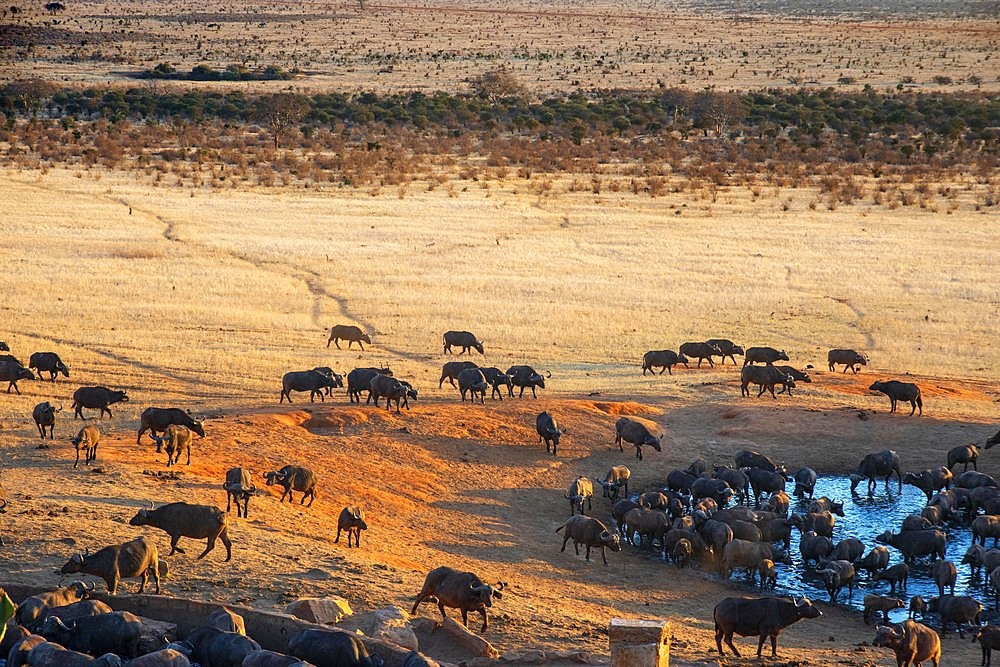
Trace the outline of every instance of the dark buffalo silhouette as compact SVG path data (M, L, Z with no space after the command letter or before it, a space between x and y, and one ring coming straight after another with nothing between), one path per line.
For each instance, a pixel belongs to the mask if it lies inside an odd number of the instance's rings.
M42 372L46 372L50 373L50 380L54 382L58 374L62 373L65 377L69 378L69 368L62 361L56 353L50 352L35 352L30 357L28 367L37 371L40 378Z
M350 349L354 342L358 343L362 350L364 350L362 342L371 344L371 340L369 336L362 331L359 327L352 325L336 325L331 328L330 335L326 346L329 347L330 342L334 342L337 348L340 349L339 340L344 340L348 341L348 349Z
M141 442L141 435L148 430L152 439L159 432L165 432L169 425L174 424L186 427L201 437L206 435L201 421L196 421L185 411L178 408L163 408L149 407L141 415L140 427L137 434L137 444ZM157 452L161 451L158 442Z
M78 388L73 395L73 407L75 411L74 418L86 419L82 414L82 408L99 409L101 419L106 411L110 419L113 415L109 409L110 404L130 401L125 390L112 390L103 386L91 386Z
M900 382L895 380L888 381L875 381L870 385L869 390L882 392L889 397L891 406L890 413L896 412L897 401L908 401L911 405L910 417L919 409L919 415L922 416L922 402L920 389L916 384Z
M458 354L470 353L470 348L476 349L480 354L484 354L483 342L478 340L474 333L466 331L448 331L443 334L443 347L444 353L452 353L451 347L461 347L463 351Z

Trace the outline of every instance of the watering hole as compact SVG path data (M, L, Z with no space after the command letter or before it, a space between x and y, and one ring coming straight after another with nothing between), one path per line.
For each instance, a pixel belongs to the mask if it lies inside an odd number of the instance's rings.
M918 514L927 502L923 491L905 484L900 492L895 476L887 487L880 479L871 498L864 495L851 497L849 479L845 476L819 478L815 488L815 497L825 495L844 504L844 517L837 516L833 534L833 542L854 536L864 543L866 553L879 544L874 539L886 530L898 532L904 518L910 514ZM971 529L968 524L946 523L944 529L947 535L946 558L956 565L959 573L954 594L973 596L984 604L983 622L1000 616L993 612L993 596L986 593L987 577L982 574L972 578L969 566L960 563L972 541ZM791 566L778 564L779 574L776 592L794 595L804 595L812 600L828 601L829 597L823 582L812 567L806 567L799 551L799 531L793 528L790 547ZM907 588L901 593L898 587L896 595L908 603L910 596L921 595L926 600L939 594L930 572L932 563L929 557L921 557L911 564ZM854 594L849 599L847 588L843 589L837 597L838 603L862 611L864 594L891 595L889 582L872 581L867 572L857 573ZM897 609L889 615L893 621L902 621L909 615L905 609ZM890 546L890 565L903 562L902 554ZM797 502L794 496L791 511L804 511L809 501ZM857 490L864 492L868 483L863 481ZM987 539L987 548L993 544Z
M844 504L844 517L837 516L833 534L833 543L853 536L864 542L866 554L879 543L874 538L888 530L898 532L904 518L910 514L918 514L926 503L926 496L917 488L903 484L901 492L894 476L888 487L879 479L873 496L851 496L849 479L845 476L821 476L816 483L814 497L826 496ZM982 622L1000 620L1000 613L994 611L994 596L987 592L987 574L972 576L968 565L962 565L961 561L972 542L971 527L966 523L948 522L943 528L947 534L946 557L959 568L955 595L971 595L984 604ZM789 551L792 565L777 563L778 581L774 593L781 595L805 596L814 601L829 602L829 596L822 579L816 573L817 568L805 566L799 550L800 531L792 529ZM910 596L921 595L926 600L939 594L931 576L932 562L929 557L920 557L911 565L907 587L901 592L897 586L896 595L908 604ZM865 594L891 595L889 582L872 580L866 571L856 574L854 591L851 595L845 586L837 596L837 604L862 611ZM735 584L743 584L746 593L752 590L747 582L745 569L739 568L730 577ZM790 512L804 512L810 501L790 497L792 502ZM907 609L897 609L890 613L890 621L901 622L908 617ZM890 546L890 565L903 562L902 553ZM857 488L863 492L867 487L867 481ZM988 538L986 548L993 546Z

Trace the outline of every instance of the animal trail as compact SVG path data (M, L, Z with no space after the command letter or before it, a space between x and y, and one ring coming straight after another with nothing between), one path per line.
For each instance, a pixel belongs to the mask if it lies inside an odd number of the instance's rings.
M848 308L855 316L855 321L848 325L858 330L865 338L867 348L871 349L875 347L875 343L874 338L871 333L862 328L862 323L867 314L855 305L849 299L841 297L827 297L841 304Z

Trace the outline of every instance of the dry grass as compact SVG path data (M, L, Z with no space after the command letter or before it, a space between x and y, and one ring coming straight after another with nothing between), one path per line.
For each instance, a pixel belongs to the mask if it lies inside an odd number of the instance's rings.
M857 15L839 16L823 3L797 14L786 5L758 9L754 17L727 3L586 3L556 0L474 4L441 0L419 5L366 3L367 10L359 13L355 5L224 2L75 2L57 17L36 6L11 19L12 31L0 49L5 77L33 76L90 83L127 81L127 74L169 62L182 71L203 63L219 70L235 63L257 68L273 65L305 71L304 79L249 85L277 90L292 86L313 90L465 90L470 79L504 64L535 94L595 88L656 88L659 84L742 89L805 84L843 88L912 86L929 89L996 89L1000 86L991 57L997 51L997 22L966 4L953 11L936 3L900 6L881 3ZM224 84L243 91L248 84Z
M4 294L9 342L22 355L51 346L73 361L99 354L130 361L117 383L155 385L145 374L174 374L197 381L203 401L224 401L236 386L244 396L271 401L283 371L328 364L341 370L376 361L401 365L425 387L438 377L441 332L453 328L474 330L485 339L489 364L529 363L555 373L557 391L612 391L640 395L661 390L635 373L643 351L721 335L745 344L787 348L794 364L822 368L829 347L853 347L870 352L873 369L890 376L908 373L990 379L999 359L992 337L1000 294L990 272L991 224L987 215L966 209L946 218L923 209L886 210L854 206L807 211L803 194L788 189L774 198L758 198L744 189L719 190L719 203L699 205L667 196L654 199L627 191L562 193L548 197L512 194L521 186L440 190L362 192L198 191L146 187L105 172L99 181L52 169L47 175L10 173L3 178L9 204L0 215L0 230L9 241L0 252L0 261L20 269ZM355 322L373 334L374 345L367 354L326 352L324 330L338 322ZM794 200L791 212L776 202Z
M891 211L855 205L809 211L804 203L820 193L789 188L756 196L746 188L717 188L711 201L588 189L539 197L513 177L487 188L383 191L271 189L208 191L148 186L115 172L52 170L1 173L0 262L12 268L5 289L3 338L22 359L37 350L55 350L73 367L70 381L21 383L22 396L0 394L5 486L14 500L1 525L7 543L0 560L8 581L48 583L72 550L65 538L92 549L135 536L124 522L144 498L219 503L223 470L236 464L258 473L285 463L308 461L324 483L311 509L282 505L265 489L248 520L233 520L234 559L174 557L167 594L277 609L299 595L346 595L362 614L387 605L407 606L427 570L443 564L510 579L513 588L492 614L488 638L504 650L532 648L608 650L604 631L609 615L670 618L675 624L674 662L715 660L710 617L715 600L747 589L700 572L687 575L627 548L606 567L560 552L553 531L565 517L566 481L627 462L639 490L696 456L723 462L745 446L841 475L876 445L898 447L911 470L940 464L943 450L995 430L997 347L991 343L999 298L991 275L992 219L965 206L947 218L916 207ZM733 365L644 378L637 367L643 351L716 335L787 348L795 365L815 364L814 381L789 398L740 399ZM485 338L488 364L531 363L554 374L540 398L470 406L434 386L442 361L440 333L448 328L470 328ZM284 371L328 364L340 370L386 362L421 389L420 401L401 417L373 407L349 406L340 390L331 402L277 407L279 378ZM60 415L53 449L41 450L28 415L35 402L54 399L68 407L73 388L95 383L128 387L132 401L102 423L101 475L70 470L65 437L79 425ZM855 613L824 605L824 622L799 624L781 637L781 657L809 648L808 665L891 664L886 651L858 646L872 636ZM206 436L176 482L141 474L163 469L148 443L134 443L138 414L147 405L181 405L209 418ZM637 462L610 444L617 414L640 414L666 435L664 451ZM925 418L887 415L887 400L864 391L873 378L908 372L924 389ZM331 521L348 502L365 505L371 527L361 551L330 544ZM825 349L843 345L868 350L873 366L858 376L825 373ZM572 428L555 459L541 452L531 424L542 408ZM353 321L374 334L368 351L325 349L326 326ZM437 634L421 637L421 650L448 662L469 658ZM967 665L979 655L971 643L947 637L948 659ZM607 520L607 502L594 500L595 515ZM574 618L565 618L566 599L574 600Z

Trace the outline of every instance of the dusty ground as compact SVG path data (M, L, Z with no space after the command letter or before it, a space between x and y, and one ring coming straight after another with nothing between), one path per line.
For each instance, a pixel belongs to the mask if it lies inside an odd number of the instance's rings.
M278 503L278 495L263 486L247 520L233 518L234 561L226 565L220 547L202 562L189 554L172 556L165 594L280 609L297 596L343 594L361 614L390 604L408 609L428 569L445 564L511 583L485 636L501 650L607 649L606 626L612 616L667 618L674 622L674 656L691 662L715 661L710 616L719 598L752 591L696 570L682 572L630 549L609 555L609 566L561 552L554 530L567 518L564 490L577 475L598 476L617 463L631 466L638 491L698 456L724 462L738 449L753 448L824 473L849 473L865 452L897 448L907 470L940 465L949 446L983 440L997 429L996 347L980 343L997 313L996 283L979 275L987 225L974 213L949 218L948 235L928 213L899 235L897 214L854 211L794 214L781 223L808 269L787 280L745 282L747 255L785 251L752 239L763 214L738 201L700 225L711 242L680 249L647 205L672 210L669 202L562 200L537 210L511 193L427 194L402 200L333 193L292 200L253 192L200 198L181 190L147 188L107 175L102 180L55 173L3 175L0 221L7 267L2 339L24 360L35 350L56 349L72 367L69 380L21 383L22 396L0 394L0 459L10 507L0 523L7 546L0 551L2 580L56 584L56 569L76 550L96 548L140 534L126 523L145 500L221 503L223 471L238 464L258 474L286 463L309 464L322 479L313 507ZM786 343L796 365L815 364L814 381L789 398L741 399L733 366L675 371L674 376L641 377L637 358L656 341L670 348L699 331L702 339L733 329L744 344ZM540 398L463 406L454 390L434 387L440 363L439 332L471 318L487 342L487 362L505 366L525 357L554 374ZM280 373L321 363L340 369L387 362L421 389L420 399L404 414L348 404L342 389L326 403L276 405ZM79 427L63 412L53 442L43 449L28 415L35 402L52 399L68 408L75 387L97 383L127 387L132 398L99 425L105 434L96 470L74 469L67 439ZM892 664L885 652L860 645L874 636L857 615L820 604L825 617L793 626L781 639L779 664ZM173 480L148 440L135 444L138 414L149 405L180 405L206 417L206 435ZM502 228L504 245L527 237L559 271L514 273L510 281L471 259ZM634 243L651 241L664 258L635 274L677 298L667 313L633 294L634 275L600 278ZM639 462L612 446L613 423L621 413L652 419L666 435L664 451ZM887 399L866 391L872 380L908 371L924 391L925 417L889 416ZM323 328L338 321L378 322L383 332L364 353L324 348ZM822 350L843 340L873 352L873 367L856 376L825 372ZM437 285L431 262L449 266L458 287L485 272L513 296L494 325L478 318L498 307L495 293ZM358 551L331 542L337 514L348 502L364 505L370 526ZM688 294L684 275L711 275L734 285L718 292L733 311L748 292L756 303L741 314L711 309L712 294ZM915 289L888 280L865 286L866 262L890 252L920 281ZM557 457L545 454L533 430L534 416L545 408L569 430ZM869 227L877 230L853 267L828 240ZM553 312L562 308L583 313L537 326L534 337L516 323L516 311ZM947 636L944 665L971 665L980 654L966 641ZM366 253L377 258L341 275L311 268ZM457 661L468 657L434 634L423 645L436 658ZM851 309L826 296L832 281L850 297ZM608 518L608 501L595 499L593 515ZM756 317L780 303L780 322ZM417 272L393 269L393 260L421 267ZM932 306L913 318L913 299ZM979 469L995 473L990 451ZM162 550L169 544L164 534L150 531ZM574 289L594 304L573 302ZM661 315L635 319L635 309Z
M54 80L87 84L136 84L135 74L166 62L185 72L202 63L219 70L234 64L259 69L270 65L304 72L297 80L221 85L246 91L287 89L355 91L468 90L469 79L502 65L510 67L531 94L614 88L655 89L662 85L725 90L797 85L848 87L996 90L1000 85L995 59L1000 34L994 3L877 3L867 8L856 3L651 3L643 1L582 3L560 0L479 3L436 1L424 3L263 3L174 1L170 2L71 2L66 11L53 15L34 5L0 23L0 80L39 76Z

